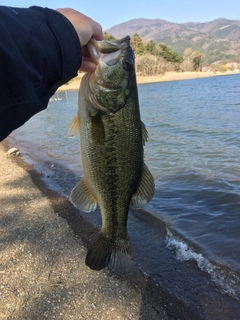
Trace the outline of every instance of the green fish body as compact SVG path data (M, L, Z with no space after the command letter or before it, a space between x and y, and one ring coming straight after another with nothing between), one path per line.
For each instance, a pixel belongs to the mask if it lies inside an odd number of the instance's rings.
M102 229L87 254L86 263L92 270L100 270L107 266L117 274L126 274L131 272L133 268L133 260L127 230L127 220L130 203L134 208L140 208L150 201L154 193L154 181L152 176L144 162L143 146L147 138L147 131L140 117L137 87L134 65L134 54L129 43L129 36L121 40L109 42L90 40L89 50L98 65L93 73L86 73L82 79L79 94L79 106L78 115L70 127L69 135L76 133L76 128L80 123L80 149L82 166L84 175L81 181L76 185L71 194L70 198L73 204L81 210L89 212L95 210L98 202L102 217Z

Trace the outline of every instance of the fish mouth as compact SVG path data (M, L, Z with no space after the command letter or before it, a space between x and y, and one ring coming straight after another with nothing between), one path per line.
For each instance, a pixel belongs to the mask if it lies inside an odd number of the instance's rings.
M97 65L101 61L105 62L106 64L110 66L116 64L119 60L121 52L129 47L130 47L130 36L127 36L123 38L118 40L110 41L105 40L101 41L98 41L93 38L89 41L87 45L90 55L92 61Z

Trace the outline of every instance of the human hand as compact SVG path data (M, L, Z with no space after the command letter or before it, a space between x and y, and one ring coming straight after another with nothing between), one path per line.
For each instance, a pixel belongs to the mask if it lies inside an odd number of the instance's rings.
M67 8L59 8L55 10L62 14L71 22L75 29L78 35L82 49L82 63L80 69L81 71L90 72L94 71L96 67L95 63L91 61L90 55L88 49L86 45L93 36L97 40L103 40L104 37L101 25L96 22L90 18L77 11L73 9Z

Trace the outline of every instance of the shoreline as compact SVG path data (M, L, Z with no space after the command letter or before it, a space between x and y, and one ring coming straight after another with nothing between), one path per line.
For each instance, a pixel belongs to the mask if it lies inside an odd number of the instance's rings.
M235 73L231 71L232 72L227 72L223 73L219 72L166 72L165 74L154 76L137 76L137 84L144 84L148 83L165 82L172 81L185 80L203 78L219 76L223 76L234 75ZM78 90L80 85L81 79L82 78L78 76L78 77L71 80L70 80L68 84L65 84L60 87L59 87L57 91L74 90Z
M75 171L67 170L67 162L58 163L51 159L45 158L41 166L41 155L37 151L39 146L50 147L50 142L56 143L55 135L51 135L51 140L45 139L39 144L36 139L23 139L17 133L0 145L0 195L2 207L0 214L1 231L0 252L1 265L0 270L1 284L0 293L2 304L0 308L0 318L31 319L35 318L62 319L97 319L172 320L221 320L230 319L237 320L240 309L239 302L221 293L209 274L200 270L195 261L178 262L174 253L166 248L166 231L168 225L154 217L155 213L147 210L129 211L128 228L136 266L136 273L127 277L118 277L106 269L99 272L92 271L85 266L86 249L90 246L99 230L95 226L100 227L100 222L95 223L100 216L99 211L94 214L84 214L72 206L68 199L72 184L67 182L78 176ZM61 111L65 108L66 102L63 97L76 100L76 91L59 93ZM6 151L10 146L20 148L21 157L10 156L6 157ZM219 82L228 80L231 85L239 78L221 78ZM25 133L34 137L32 129L26 126ZM52 176L48 169L53 166L56 173ZM194 82L204 84L206 80ZM59 102L54 103L53 107L59 106ZM185 85L195 83L191 81Z
M0 188L1 202L3 209L0 213L0 219L2 227L2 237L0 255L1 262L0 273L2 287L1 292L2 305L7 307L0 307L0 318L33 319L40 316L50 319L101 319L108 320L112 319L155 320L183 320L187 319L196 320L223 320L230 318L234 320L238 320L239 306L237 301L232 304L232 299L215 292L214 286L211 282L208 275L200 271L194 263L173 265L161 261L163 268L159 275L148 275L138 262L135 273L125 277L120 277L112 273L106 268L98 272L91 270L85 266L86 249L91 245L99 230L90 222L69 202L68 198L51 189L44 181L42 173L38 173L35 168L24 161L24 157L6 156L6 150L13 146L6 139L0 146ZM143 224L140 233L148 238L148 230L151 234L152 221L149 217ZM138 226L136 218L129 227L134 229ZM164 236L159 233L157 241L164 242ZM224 310L220 309L224 303ZM16 296L11 292L17 292ZM140 245L138 250L142 250Z
M6 151L11 147L6 139L0 145L0 192L2 209L0 213L1 229L0 255L1 263L0 271L1 283L1 296L0 319L29 319L40 318L68 320L70 318L75 320L82 319L110 320L114 319L153 320L160 320L186 319L199 320L204 319L186 302L181 301L169 292L159 286L150 278L137 269L134 274L124 277L117 276L106 268L98 272L90 270L85 264L86 250L92 243L98 232L96 228L83 217L67 198L48 188L39 173L20 156L6 155Z

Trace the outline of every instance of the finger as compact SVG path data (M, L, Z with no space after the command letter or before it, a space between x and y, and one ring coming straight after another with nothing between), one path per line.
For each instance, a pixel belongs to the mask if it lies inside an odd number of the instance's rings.
M83 61L81 66L80 69L81 71L86 72L93 72L96 68L96 66L93 62L89 61Z
M88 57L89 59L90 55L89 51L87 47L88 46L82 46L82 55L84 60L86 56L87 57Z
M100 41L104 39L104 36L102 28L100 24L94 21L93 28L93 36L95 39Z

